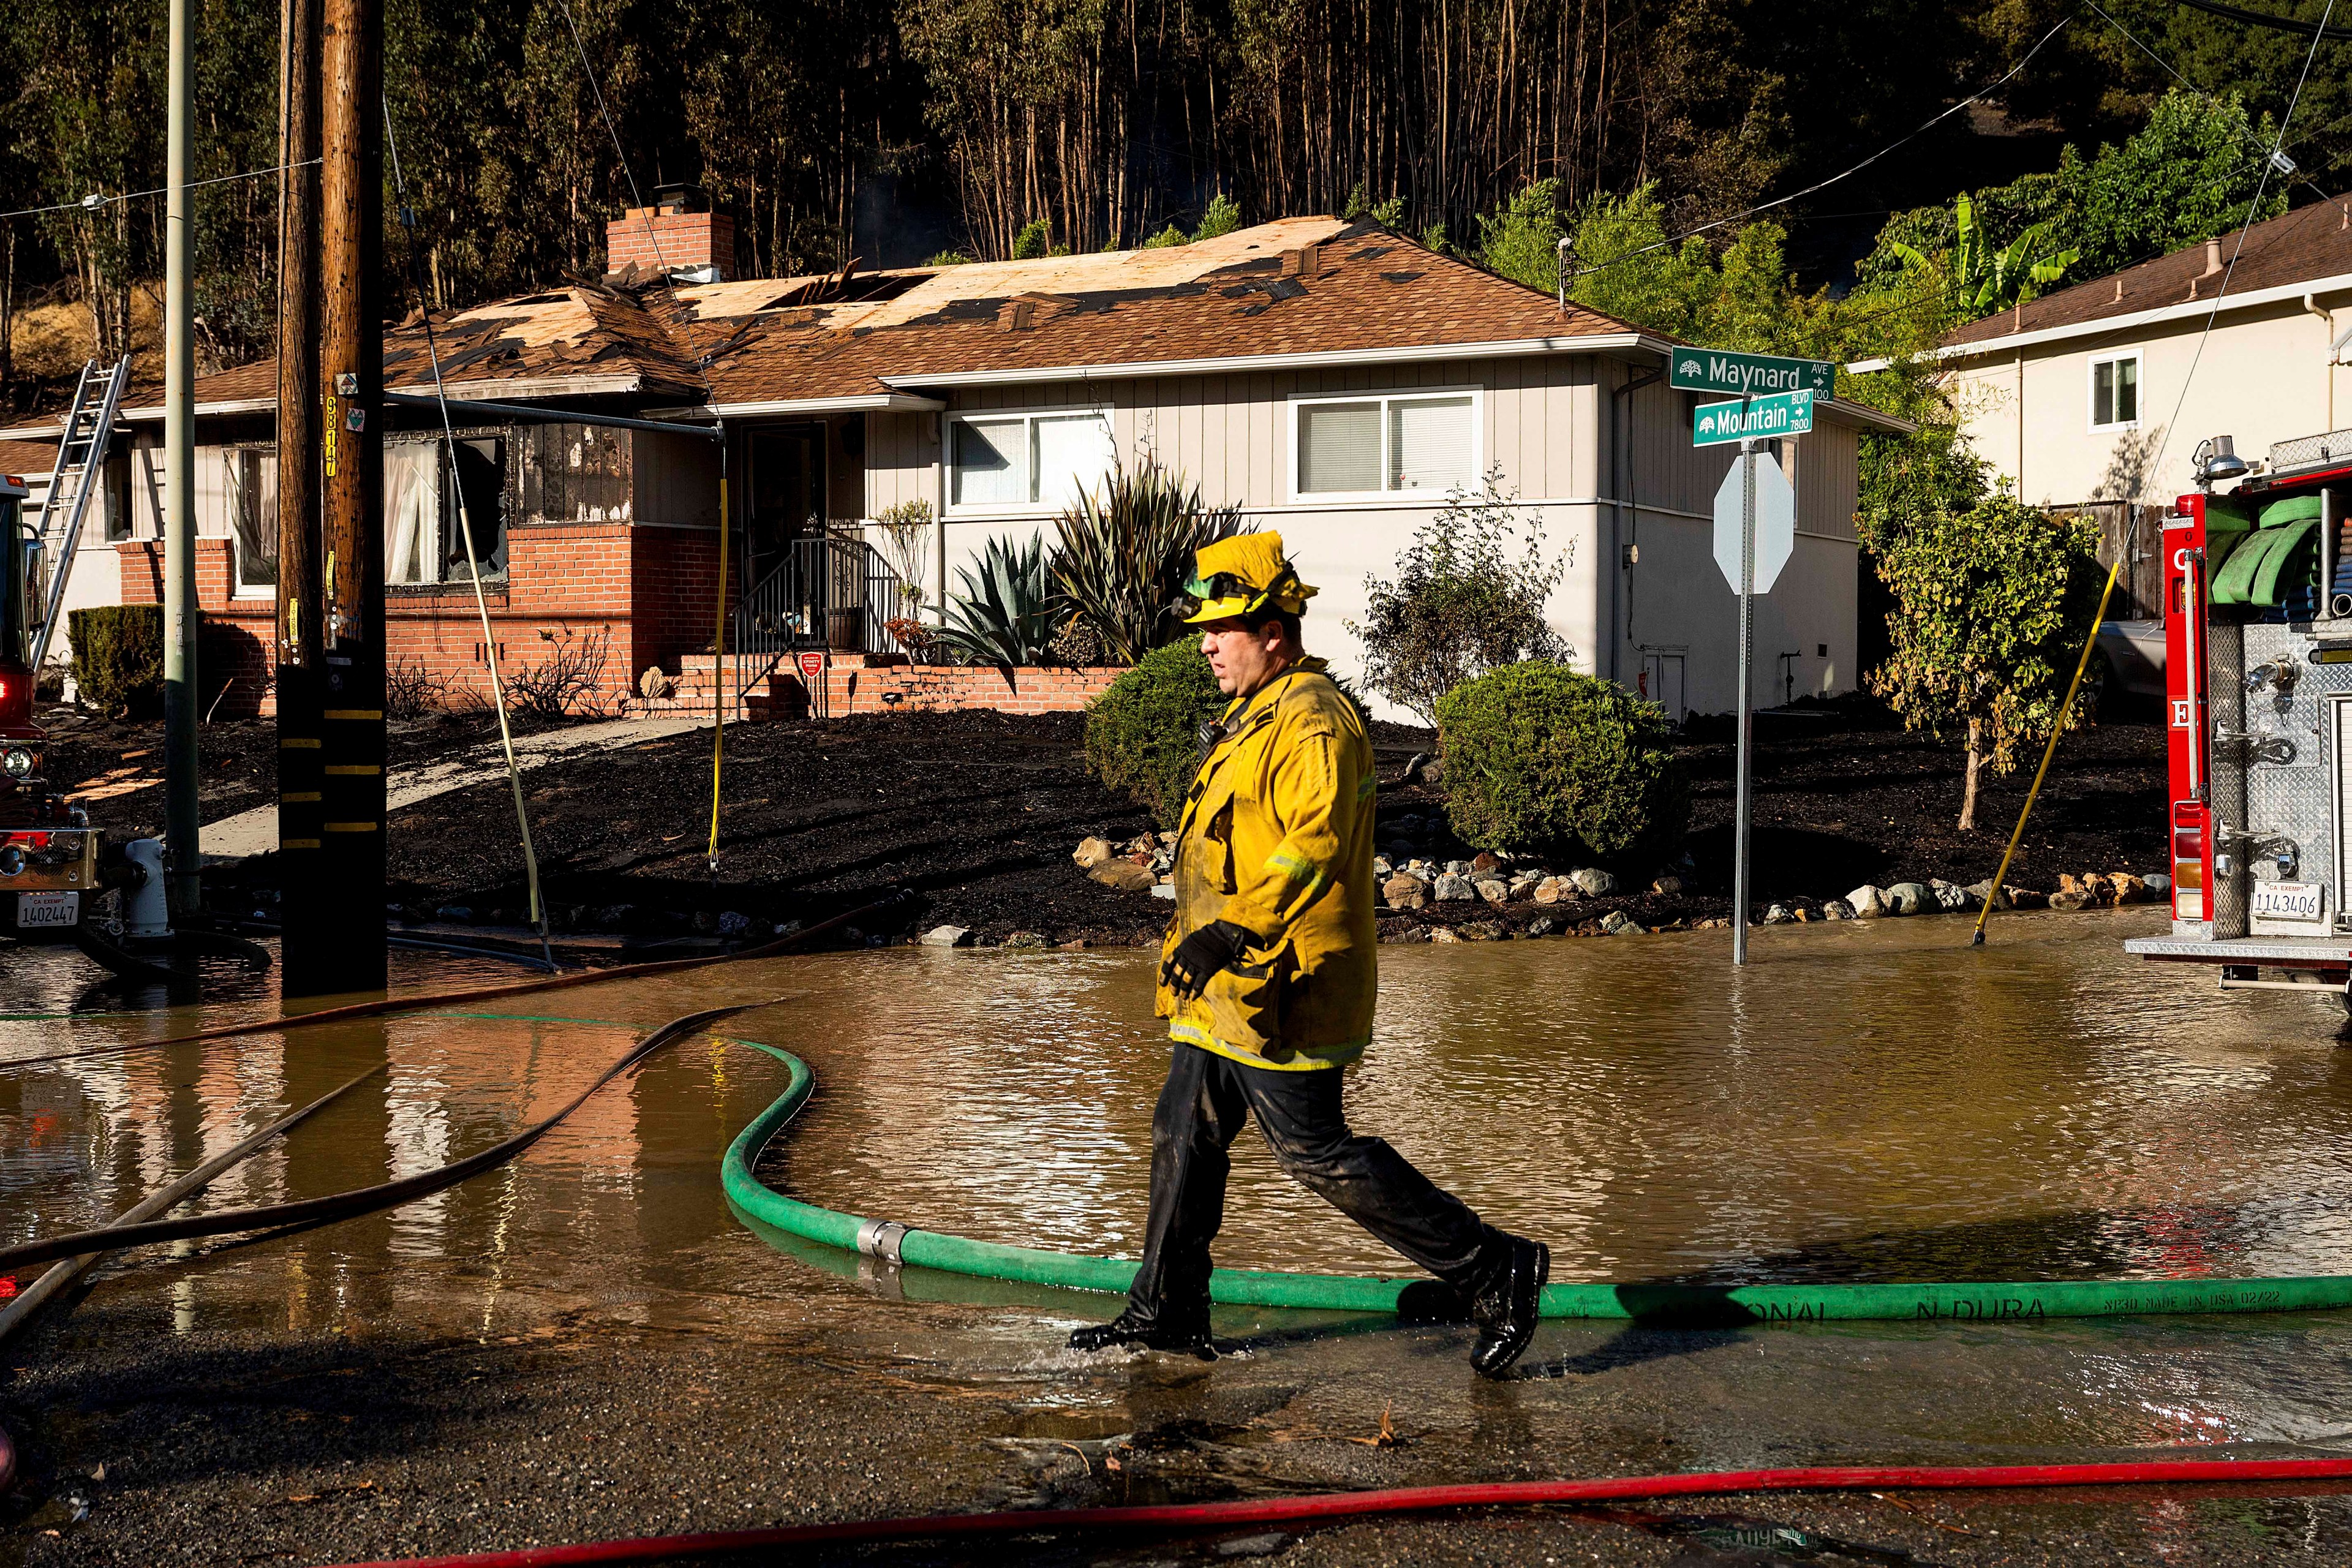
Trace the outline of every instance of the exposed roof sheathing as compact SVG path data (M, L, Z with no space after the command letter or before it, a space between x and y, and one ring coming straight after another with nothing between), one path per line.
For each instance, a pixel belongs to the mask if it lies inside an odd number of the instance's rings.
M2155 259L2081 283L1959 328L1943 341L1948 349L2212 300L2228 268L2229 298L2352 274L2352 197L2339 197L2285 214L2249 228L2241 251L2235 231Z
M1399 353L1444 346L1631 335L1633 328L1429 251L1377 226L1322 216L1280 220L1186 246L865 274L828 274L676 288L659 279L567 287L433 318L444 383L476 396L578 395L621 392L653 401L727 405L824 398L880 398L931 377L1289 355ZM384 335L385 384L399 390L429 389L433 382L421 318L414 315ZM266 360L199 380L199 405L265 403L275 396L276 363ZM152 392L130 414L153 417Z

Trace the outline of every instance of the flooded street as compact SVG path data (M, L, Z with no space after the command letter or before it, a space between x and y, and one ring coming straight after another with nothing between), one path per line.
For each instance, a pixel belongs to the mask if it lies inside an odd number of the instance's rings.
M9 1345L1 1407L39 1488L5 1540L32 1563L312 1561L914 1510L1803 1463L2001 1463L2168 1454L2309 1456L2352 1439L2352 1321L2344 1315L1676 1331L1595 1322L1548 1322L1516 1383L1477 1384L1463 1329L1221 1308L1217 1326L1244 1349L1213 1364L1063 1352L1069 1327L1115 1311L1115 1299L879 1268L745 1227L719 1192L719 1154L786 1082L772 1057L705 1035L607 1088L516 1163L394 1212L283 1236L180 1243L112 1262L83 1301ZM1748 973L1728 971L1725 935L1383 949L1380 1034L1351 1089L1352 1115L1503 1226L1548 1240L1557 1280L2015 1279L2352 1273L2352 1069L2334 995L2217 994L2209 974L2141 965L2118 951L2158 915L2004 918L1976 952L1960 920L1761 930ZM1150 1112L1167 1050L1151 1014L1148 953L895 950L755 962L221 1043L46 1063L0 1073L0 1231L10 1243L102 1223L174 1175L380 1060L391 1068L220 1181L199 1210L330 1194L425 1170L502 1139L566 1102L650 1027L700 1007L759 1002L719 1032L793 1050L816 1069L817 1096L761 1165L768 1180L810 1203L992 1240L1133 1257L1142 1222ZM2229 1490L1745 1502L1738 1510L1923 1562L2340 1561L2352 1554L2352 1503ZM1549 1517L1349 1526L1286 1545L1284 1561L1667 1561L1699 1528ZM1252 1131L1240 1141L1220 1264L1391 1274L1400 1264L1279 1174ZM0 1021L0 1060L193 1026L183 1014ZM11 1004L40 1015L79 1001L76 959L12 953ZM444 990L521 978L511 967L396 954L395 990ZM1170 1561L1196 1548L1110 1543L1067 1560ZM227 1389L231 1413L192 1433L186 1397ZM268 1015L258 988L204 1021Z

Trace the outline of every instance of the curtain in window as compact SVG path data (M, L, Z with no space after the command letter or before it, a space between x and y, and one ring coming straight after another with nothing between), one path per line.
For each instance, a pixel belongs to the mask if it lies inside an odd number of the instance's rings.
M1025 461L1025 420L1013 419L955 421L950 426L953 442L953 503L960 505L1024 505L1030 497Z
M1473 472L1473 435L1469 397L1392 402L1390 407L1389 489L1399 490L1445 490L1474 488L1476 477Z
M440 510L440 449L435 442L397 442L384 445L383 500L386 583L409 584L431 582L436 563L436 524Z
M1096 490L1116 464L1117 454L1108 416L1092 413L1075 416L1039 417L1033 423L1033 489L1030 500L1060 508L1073 504L1081 492Z
M1298 410L1299 493L1377 491L1381 489L1381 405L1374 403L1303 406Z
M276 486L278 467L273 454L248 449L227 452L225 488L229 532L236 541L234 553L238 589L273 587L278 582L278 526Z

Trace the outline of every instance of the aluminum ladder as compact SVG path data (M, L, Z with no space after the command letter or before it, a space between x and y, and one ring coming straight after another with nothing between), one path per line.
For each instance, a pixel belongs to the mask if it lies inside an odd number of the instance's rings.
M71 405L63 425L51 481L36 521L35 535L47 550L50 515L60 511L55 564L44 600L44 608L30 659L33 669L39 670L58 618L93 489L101 489L112 429L131 366L128 353L112 367L102 370L95 358L86 363L79 379Z

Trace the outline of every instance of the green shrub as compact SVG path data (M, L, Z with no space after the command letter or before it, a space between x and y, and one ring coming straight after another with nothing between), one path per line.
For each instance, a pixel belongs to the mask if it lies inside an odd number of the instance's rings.
M1162 828L1174 828L1198 767L1197 733L1201 723L1214 721L1227 704L1196 641L1187 640L1152 649L1088 705L1084 748L1088 769L1105 786L1147 807Z
M1548 660L1531 660L1494 669L1449 692L1436 706L1450 822L1459 837L1480 847L1526 854L1653 859L1676 847L1687 825L1687 783L1668 742L1668 720L1663 710L1612 683Z
M79 698L110 717L148 716L160 710L163 695L163 620L162 605L141 604L87 607L68 612L68 633L72 647L72 670Z

